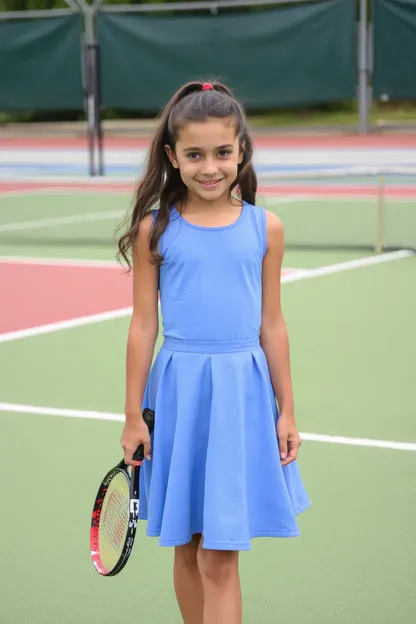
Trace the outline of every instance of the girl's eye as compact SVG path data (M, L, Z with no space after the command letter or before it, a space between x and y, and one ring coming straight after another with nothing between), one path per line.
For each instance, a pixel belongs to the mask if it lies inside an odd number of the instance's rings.
M222 149L224 150L220 150L218 154L219 154L220 157L225 157L231 154L231 151L227 149Z
M186 156L191 160L195 160L199 157L199 153L197 152L191 152Z

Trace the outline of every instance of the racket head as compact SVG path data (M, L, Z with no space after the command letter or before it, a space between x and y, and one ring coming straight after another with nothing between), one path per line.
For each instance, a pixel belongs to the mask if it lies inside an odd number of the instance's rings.
M121 571L131 554L137 527L138 515L138 493L139 467L133 468L130 477L127 466L123 460L107 473L99 487L94 503L91 521L90 534L90 548L92 561L98 573L103 576L113 576Z
M92 561L99 574L105 576L113 576L119 573L125 566L131 554L137 528L139 504L139 484L140 466L132 466L130 475L127 464L123 460L108 472L101 483L94 502L90 531L90 548ZM143 410L143 418L147 425L151 434L154 430L155 418L155 412L147 408ZM140 445L133 456L136 461L142 462L144 458L144 447Z

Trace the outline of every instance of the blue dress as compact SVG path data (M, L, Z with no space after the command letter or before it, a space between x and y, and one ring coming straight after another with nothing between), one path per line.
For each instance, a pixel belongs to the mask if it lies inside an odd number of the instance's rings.
M190 224L172 207L168 227L160 239L160 250L164 258L160 271L160 294L164 341L150 372L142 406L155 410L155 428L152 438L152 460L144 462L140 474L140 497L139 518L147 520L147 536L159 536L161 546L176 546L188 543L193 533L203 533L205 548L220 550L249 550L251 537L290 537L300 535L295 516L310 506L296 462L281 467L275 426L278 413L265 355L259 343L262 294L262 261L267 248L265 209L244 203L239 217L233 224L222 227L204 227Z

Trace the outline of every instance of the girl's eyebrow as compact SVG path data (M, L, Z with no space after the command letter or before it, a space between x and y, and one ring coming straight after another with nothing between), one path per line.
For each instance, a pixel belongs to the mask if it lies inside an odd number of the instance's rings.
M202 151L204 150L200 147L195 147L197 146L193 147L187 147L183 149L183 152L194 151ZM227 144L225 145L221 145L215 148L217 150L225 149L227 148L231 148L234 146L231 144Z
M194 151L201 151L201 148L199 147L187 147L183 149L183 152Z

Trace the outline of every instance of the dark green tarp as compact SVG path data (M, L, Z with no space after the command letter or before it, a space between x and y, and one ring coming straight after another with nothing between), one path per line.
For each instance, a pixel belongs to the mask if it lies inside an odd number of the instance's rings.
M374 97L379 98L385 96L392 100L409 99L416 99L416 0L374 0L374 74L373 79Z
M0 21L0 110L10 112L18 111L79 110L83 108L82 76L81 69L81 39L82 27L81 16L76 14L46 18Z
M307 105L348 100L356 96L356 4L350 0L326 0L303 5L296 4L265 11L211 15L161 17L130 13L115 13L103 12L98 15L98 32L102 50L102 81L103 103L106 107L154 113L160 109L183 82L202 77L217 77L231 86L247 107L256 110L295 105Z

